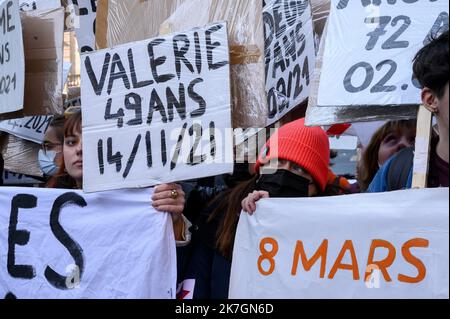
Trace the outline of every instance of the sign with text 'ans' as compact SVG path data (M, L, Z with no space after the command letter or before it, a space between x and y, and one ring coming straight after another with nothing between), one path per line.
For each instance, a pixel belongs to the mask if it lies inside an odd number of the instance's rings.
M379 1L359 0L332 0L328 32L325 45L325 50L318 97L318 106L330 107L335 106L353 107L358 106L384 105L388 106L399 105L417 105L421 104L420 95L420 85L417 80L413 78L412 62L415 55L429 40L429 35L434 35L449 26L449 4L447 0L423 0L409 1L403 0L391 1L383 0Z
M0 187L0 298L39 299L174 299L176 292L176 253L172 222L169 214L157 212L151 206L152 189L108 192L88 195L79 191L31 188L16 188Z
M19 11L18 0L0 0L0 114L18 111L23 108L25 71L24 51L22 33L22 29Z
M313 75L315 62L315 51L313 25L311 8L309 0L265 0L264 12L265 53L266 63L266 87L269 110L267 125L272 125L304 101L308 99L311 80Z
M132 43L82 56L82 83L81 96L83 103L83 132L84 190L88 192L122 188L142 187L229 173L233 171L233 146L231 122L229 52L226 23L220 23L168 36Z
M231 275L230 298L243 299L367 299L449 298L449 188L440 188L373 194L364 194L318 198L261 200L253 217L243 213L240 219L235 242Z

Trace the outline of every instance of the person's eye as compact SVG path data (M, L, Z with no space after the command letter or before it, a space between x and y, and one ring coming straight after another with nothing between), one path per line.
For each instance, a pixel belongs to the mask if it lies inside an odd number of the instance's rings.
M386 137L384 141L385 144L392 143L393 143L397 140L396 136L392 135L390 135Z
M294 164L292 168L296 171L302 173L304 172L303 168L295 164Z

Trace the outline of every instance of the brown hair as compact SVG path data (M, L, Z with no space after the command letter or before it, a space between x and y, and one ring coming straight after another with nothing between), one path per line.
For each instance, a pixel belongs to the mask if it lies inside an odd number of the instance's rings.
M64 156L62 156L58 164L59 168L58 172L53 176L47 184L47 188L61 188L76 189L77 185L76 181L71 177L67 174L64 160ZM72 136L76 133L82 133L82 120L81 111L78 111L71 114L66 118L64 126L64 138Z
M387 136L393 132L403 131L408 129L412 129L416 128L416 120L401 120L399 121L392 121L387 123L375 132L370 141L363 154L362 159L357 168L358 172L358 181L362 192L366 191L369 187L375 176L379 170L378 156L381 145L383 141Z

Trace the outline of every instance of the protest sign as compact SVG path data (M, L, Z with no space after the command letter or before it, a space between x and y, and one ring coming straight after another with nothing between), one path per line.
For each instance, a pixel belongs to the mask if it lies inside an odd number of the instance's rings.
M0 0L0 91L0 114L14 112L23 109L24 93L25 69L24 53L24 49L22 37L22 27L19 12L18 0Z
M58 8L61 7L61 1L59 0L19 0L20 8L21 11L26 12L35 12L50 11Z
M421 86L413 76L412 62L415 55L429 40L430 35L435 35L449 24L449 5L447 0L427 1L362 1L332 0L328 32L325 43L325 49L318 93L318 106L330 107L342 106L346 107L375 106L419 105L421 103L420 94Z
M3 185L5 186L26 185L30 185L44 184L43 180L40 180L33 176L25 175L4 170L3 175Z
M97 4L97 0L68 0L72 17L72 23L76 33L78 44L79 49L81 53L95 51L96 47L95 45L96 21Z
M264 19L266 78L266 84L268 111L267 125L271 125L279 120L286 114L302 102L308 99L311 80L314 71L315 61L315 51L313 25L311 6L309 0L294 1L266 0L263 13Z
M311 91L308 103L305 122L307 126L326 126L331 125L364 122L387 120L405 120L415 118L417 115L418 106L403 105L397 106L386 105L382 106L375 106L367 107L363 106L350 108L345 106L337 107L319 107L317 101L321 74L323 66L323 59L328 27L328 22L325 27L318 54L316 61L314 76L311 87Z
M12 295L20 299L125 299L140 298L174 299L176 292L176 256L172 222L170 215L157 212L151 206L152 189L102 193L94 195L86 195L79 191L25 188L0 188L0 251L0 296Z
M122 45L115 48L82 55L82 79L81 98L83 102L83 125L84 191L89 192L120 188L152 186L157 184L230 173L233 169L233 145L231 123L229 58L227 27L224 22L205 27L158 38Z
M33 116L19 119L7 120L0 122L0 130L16 136L20 138L34 142L39 144L43 143L45 134L54 116Z
M388 193L300 199L277 199L261 200L254 215L242 214L235 239L230 291L230 298L260 299L273 298L301 299L318 298L322 299L361 298L449 298L449 188L404 191Z

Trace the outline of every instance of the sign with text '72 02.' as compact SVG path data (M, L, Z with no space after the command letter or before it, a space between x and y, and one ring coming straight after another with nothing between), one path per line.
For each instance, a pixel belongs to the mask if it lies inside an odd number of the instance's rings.
M429 41L430 35L435 35L449 26L449 5L447 0L418 0L412 1L400 0L394 1L332 0L328 33L325 45L325 51L318 96L318 105L327 107L342 106L348 107L357 106L386 105L420 105L420 85L413 75L412 65L415 54Z
M0 0L0 114L18 111L23 108L25 71L24 50L22 36L22 29L19 11L18 0Z
M231 119L229 52L226 23L217 23L206 27L162 37L122 45L112 49L102 50L82 56L82 81L81 96L83 103L83 137L84 191L91 192L114 189L143 187L228 173L233 171L233 141Z

